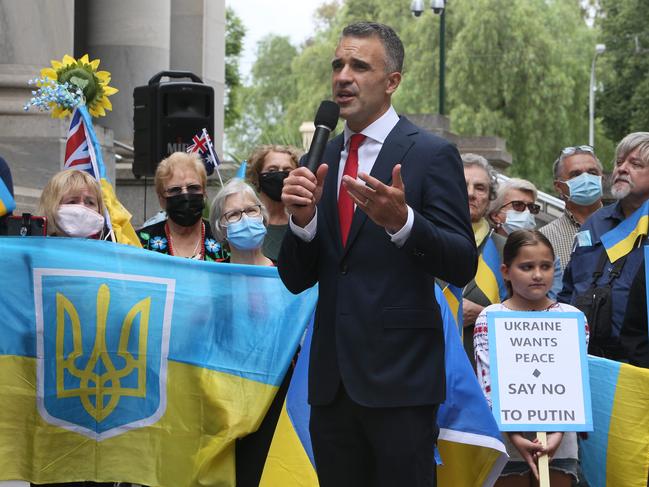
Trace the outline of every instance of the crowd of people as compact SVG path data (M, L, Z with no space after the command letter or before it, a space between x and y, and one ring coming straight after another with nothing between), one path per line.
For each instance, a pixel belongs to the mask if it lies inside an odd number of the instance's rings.
M272 144L253 151L245 179L234 179L224 185L206 210L207 174L198 156L175 152L159 163L155 177L156 194L167 218L136 230L144 249L173 256L215 262L279 267L279 274L289 290L295 293L320 283L310 367L311 434L320 485L434 485L433 447L438 433L433 420L444 395L444 344L434 292L435 279L463 287L464 344L489 402L490 394L487 312L496 311L583 311L587 318L589 353L649 368L644 247L647 235L641 233L626 254L612 262L600 237L632 216L649 198L649 132L630 133L617 147L611 182L612 205L603 206L603 168L592 147L585 145L563 148L552 167L555 191L566 204L563 215L537 231L538 191L531 181L514 178L499 186L496 171L482 155L460 154L451 144L422 130L395 113L390 101L401 80L403 46L391 27L366 22L349 25L343 32L332 62L332 91L346 122L343 132L329 143L316 173L298 165L298 149ZM82 171L65 170L55 175L43 190L38 212L48 218L48 235L59 237L103 238L106 234L101 189L95 180ZM497 486L528 485L537 474L538 455L549 454L552 485L570 485L581 480L576 434L551 433L546 447L521 432L505 434L510 460ZM257 485L290 377L290 371L259 431L239 443L237 455L248 467L237 470L238 485ZM480 287L478 255L495 247L505 292L495 297ZM0 164L0 175L12 186Z

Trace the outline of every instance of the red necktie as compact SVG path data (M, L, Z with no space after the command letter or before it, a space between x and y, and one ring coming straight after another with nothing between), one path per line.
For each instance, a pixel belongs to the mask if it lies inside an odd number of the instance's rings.
M345 246L351 225L354 209L354 203L352 199L344 188L341 181L339 193L338 202L339 217L341 234L343 246ZM362 134L353 134L350 140L349 151L344 170L343 176L347 175L356 180L358 170L358 149L364 140L366 136Z

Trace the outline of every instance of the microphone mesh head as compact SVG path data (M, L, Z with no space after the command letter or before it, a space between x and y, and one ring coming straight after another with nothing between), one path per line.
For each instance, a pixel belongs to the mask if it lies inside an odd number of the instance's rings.
M321 103L316 114L314 123L316 126L323 125L333 131L336 127L339 116L340 107L334 102L327 100L321 101Z

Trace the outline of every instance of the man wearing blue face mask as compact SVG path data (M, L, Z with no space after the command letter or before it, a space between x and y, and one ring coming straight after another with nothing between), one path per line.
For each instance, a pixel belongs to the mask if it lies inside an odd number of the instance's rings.
M560 260L562 271L568 264L573 247L574 239L584 221L602 206L602 166L595 154L593 148L587 145L568 147L563 149L553 165L554 186L561 199L565 200L565 209L563 215L540 229L552 244L556 254Z

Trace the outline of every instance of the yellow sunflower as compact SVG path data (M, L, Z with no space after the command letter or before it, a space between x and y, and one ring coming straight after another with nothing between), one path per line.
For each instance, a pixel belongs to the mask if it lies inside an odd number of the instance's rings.
M106 71L96 71L101 61L98 59L90 61L87 54L77 60L66 54L61 61L51 60L52 67L41 69L41 77L46 77L61 84L68 82L82 90L85 98L85 102L91 115L95 117L100 117L106 114L105 110L112 110L112 105L107 97L118 92L116 88L107 85L111 79L110 73ZM71 113L69 109L52 104L52 117L62 118Z

